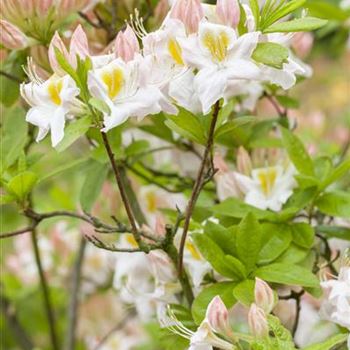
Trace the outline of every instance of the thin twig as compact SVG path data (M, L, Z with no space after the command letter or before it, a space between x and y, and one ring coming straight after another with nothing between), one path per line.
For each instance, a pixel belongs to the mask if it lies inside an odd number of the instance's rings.
M68 319L66 340L65 347L66 350L75 350L76 335L77 317L78 310L79 290L82 270L84 255L86 244L86 239L82 236L80 243L79 249L73 269L70 296L71 296L68 309Z
M214 134L219 112L220 110L220 105L218 100L214 106L211 124L209 130L207 143L205 148L200 167L188 205L186 211L185 220L179 250L178 267L178 271L179 275L182 275L183 265L183 257L187 234L189 228L190 222L192 215L197 199L205 181L204 171L209 157L211 152L214 141Z
M51 341L52 348L55 350L59 350L59 346L55 326L55 319L51 300L50 293L47 282L44 272L41 259L37 238L37 234L35 229L33 229L31 235L35 259L38 270L40 281L41 288L43 295L44 302L46 314L48 320L50 337Z
M34 226L30 226L28 227L11 232L4 233L0 235L0 239L7 238L15 236L22 234L31 232L35 227Z
M12 332L15 339L21 349L26 350L32 350L34 347L34 345L28 334L23 327L17 318L16 311L15 307L11 303L9 299L1 293L0 296L0 307L5 318L8 326Z
M131 230L134 237L140 248L140 249L145 248L140 235L137 228L135 217L130 204L128 197L124 188L120 172L115 160L113 152L109 143L107 134L103 132L101 133L105 148L107 152L114 174L119 190L126 212L131 226Z

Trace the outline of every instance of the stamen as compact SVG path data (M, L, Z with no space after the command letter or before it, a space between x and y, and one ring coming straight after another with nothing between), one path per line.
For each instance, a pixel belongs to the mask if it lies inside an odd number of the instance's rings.
M130 20L129 24L132 28L139 39L141 39L148 34L148 33L145 28L143 23L143 19L140 15L138 9L134 9L134 16L132 13L130 16Z

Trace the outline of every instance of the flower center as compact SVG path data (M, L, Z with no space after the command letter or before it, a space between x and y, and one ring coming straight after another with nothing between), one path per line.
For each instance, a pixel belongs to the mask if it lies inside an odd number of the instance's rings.
M106 84L108 92L109 98L113 99L118 95L123 86L124 80L123 71L119 68L114 68L110 71L107 71L103 72L101 77L103 82Z
M176 40L174 39L170 39L168 42L168 50L171 56L177 64L182 65L184 65L184 62L182 58L182 50L180 46Z
M187 249L190 253L192 257L196 260L201 260L201 256L198 251L196 247L195 247L193 243L188 241L187 243L186 241L186 247Z
M272 190L276 180L277 176L277 169L275 168L266 168L268 169L263 169L259 170L258 174L258 178L263 192L266 196L270 194Z
M57 105L60 105L62 101L61 100L60 94L63 86L63 84L62 80L57 80L59 81L54 81L50 82L47 88L48 92L52 102Z
M222 61L224 60L227 54L227 50L229 43L229 38L226 32L221 32L217 34L208 31L204 35L202 40L204 45L209 51L213 59L221 62Z

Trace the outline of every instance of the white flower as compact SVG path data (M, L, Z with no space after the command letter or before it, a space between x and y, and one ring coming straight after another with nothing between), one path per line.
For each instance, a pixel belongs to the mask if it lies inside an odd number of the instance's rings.
M184 262L185 266L188 271L190 276L191 276L192 282L195 288L199 288L203 280L204 276L212 270L211 266L202 256L190 237L188 237L186 241L184 253Z
M61 78L54 75L45 82L35 81L21 85L21 95L31 107L27 113L25 120L34 125L39 127L39 132L36 140L40 142L51 130L51 136L52 146L54 147L64 138L64 132L65 120L72 115L72 110L77 106L77 101L75 98L80 92L72 78L67 75Z
M343 266L340 270L339 274L338 279L335 279L322 282L321 285L327 293L326 298L323 304L320 312L321 312L322 317L337 324L350 330L350 266Z
M187 38L185 27L181 21L174 19L167 18L160 29L147 35L142 39L143 43L143 53L149 61L151 69L150 72L152 83L157 85L165 95L172 99L177 105L185 108L193 113L198 113L201 109L199 100L193 86L194 80L194 75L193 70L186 65L182 56L182 49L177 38Z
M279 165L269 167L256 169L251 171L251 176L248 176L235 172L236 182L240 190L244 195L244 201L249 204L261 209L270 209L274 211L279 211L284 203L285 203L292 194L292 191L296 184L294 179L295 169L291 164L286 168Z
M216 332L224 332L220 334L232 339L233 335L228 323L228 312L225 306L219 296L217 296L212 299L207 308L205 318L195 332L188 329L177 319L174 313L173 313L170 308L169 313L170 318L163 319L163 325L169 328L170 330L179 335L190 340L190 346L189 350L212 350L212 347L225 350L233 350L234 346L232 343L225 340L217 335Z
M106 102L110 109L110 113L104 113L104 127L102 130L105 132L123 123L130 117L135 117L141 119L150 114L157 114L163 110L169 113L176 112L157 87L148 84L147 77L147 66L145 61L140 55L136 59L127 63L120 59L115 59L104 67L89 72L89 79L88 83L91 94L96 97L101 99Z
M203 114L208 114L212 105L224 96L230 80L242 79L245 80L260 80L260 69L251 61L251 56L258 42L260 32L249 33L237 38L236 31L229 27L217 24L213 24L203 21L199 24L199 30L198 35L191 35L185 39L179 38L178 40L182 48L184 61L191 66L199 70L194 80L194 85L202 105Z

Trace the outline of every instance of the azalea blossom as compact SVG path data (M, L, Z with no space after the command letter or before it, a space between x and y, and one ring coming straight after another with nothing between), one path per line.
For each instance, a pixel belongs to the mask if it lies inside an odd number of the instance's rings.
M145 72L147 68L144 61L141 57L138 60L134 60L127 63L120 59L116 59L105 66L101 68L89 71L89 79L88 83L90 91L92 95L103 100L109 106L110 112L104 112L104 128L101 130L105 132L123 123L130 117L136 117L139 121L149 114L157 114L163 110L169 113L176 113L176 109L171 105L157 87L148 84Z
M70 76L59 77L54 75L45 81L36 80L26 84L21 84L21 95L31 107L27 113L26 117L26 121L38 127L39 131L36 140L38 142L44 138L50 130L51 138L53 148L64 138L64 129L66 119L74 116L74 112L79 108L79 103L75 98L79 95L80 91Z
M178 105L194 113L198 113L201 109L199 98L194 88L194 81L195 75L193 69L187 66L184 61L183 55L183 51L178 39L187 37L185 26L180 20L167 18L163 23L160 29L146 35L142 38L143 46L143 53L150 63L151 75L151 81L160 88L162 92Z
M226 170L223 175L219 174L216 178L219 198L223 200L230 197L242 197L246 203L261 209L270 209L277 212L293 193L293 188L297 185L294 176L296 172L294 166L290 163L279 163L266 166L261 166L253 168L249 155L243 148L240 148L238 154L237 171L229 171L226 165ZM226 164L222 160L220 164Z
M164 319L163 324L175 333L190 340L190 345L189 350L210 350L214 347L225 350L231 350L235 348L232 343L218 336L218 334L227 338L232 338L233 335L228 323L228 312L220 297L216 296L212 300L207 307L205 318L195 332L188 329L178 321L176 317L171 310L169 311L170 319Z
M194 86L197 92L202 105L202 110L205 115L210 111L211 106L221 98L225 96L225 92L231 80L239 79L242 80L260 80L260 71L256 64L252 61L251 56L258 42L260 32L248 33L238 37L234 29L223 25L210 23L203 21L199 23L198 35L192 35L185 39L178 39L183 51L183 57L185 62L190 66L199 70L194 80Z

